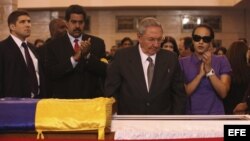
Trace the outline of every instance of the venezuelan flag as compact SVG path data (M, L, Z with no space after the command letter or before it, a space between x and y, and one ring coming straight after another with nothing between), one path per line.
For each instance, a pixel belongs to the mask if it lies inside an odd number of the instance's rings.
M37 139L44 139L42 132L45 131L75 131L94 130L98 130L98 139L103 140L105 134L104 129L110 126L112 110L112 104L116 101L112 98L102 98L89 99L38 99L16 98L8 98L0 99L0 132L13 131L34 131L34 130L38 132Z

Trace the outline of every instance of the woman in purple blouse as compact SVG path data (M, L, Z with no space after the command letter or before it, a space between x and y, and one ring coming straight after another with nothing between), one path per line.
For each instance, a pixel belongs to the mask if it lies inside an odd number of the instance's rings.
M186 92L189 98L187 105L187 109L186 113L189 114L204 115L208 114L212 115L225 114L222 99L226 97L230 87L231 80L230 76L231 68L229 62L225 56L217 56L212 54L210 47L211 42L214 38L214 32L212 28L207 25L201 24L194 28L192 34L193 43L195 52L191 56L180 58L180 63L185 79L185 84Z

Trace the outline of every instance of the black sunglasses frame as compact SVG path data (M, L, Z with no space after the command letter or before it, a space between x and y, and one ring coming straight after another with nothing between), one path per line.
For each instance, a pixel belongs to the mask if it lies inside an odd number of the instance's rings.
M205 36L193 35L192 37L195 42L199 42L202 38L203 42L208 43L210 43L212 41L212 37L210 36Z

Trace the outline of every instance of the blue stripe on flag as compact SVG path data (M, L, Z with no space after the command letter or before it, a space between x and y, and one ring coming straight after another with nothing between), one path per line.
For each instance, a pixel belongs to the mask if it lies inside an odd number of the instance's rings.
M19 98L3 98L1 99L0 100L0 130L1 132L10 131L21 131L26 130L24 131L31 130L35 131L35 118L36 106L37 102L39 99Z

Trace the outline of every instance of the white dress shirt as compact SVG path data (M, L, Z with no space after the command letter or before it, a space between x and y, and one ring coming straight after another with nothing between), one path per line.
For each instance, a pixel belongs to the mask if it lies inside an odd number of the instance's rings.
M156 54L155 54L151 56L149 56L144 53L143 52L140 45L139 46L139 51L141 59L141 61L143 68L144 75L147 86L147 90L149 91L148 82L147 74L147 70L149 63L149 61L147 61L147 58L150 57L152 58L154 65L155 63Z
M33 53L30 49L29 47L28 49L29 53L32 59L34 65L37 78L38 82L38 86L40 86L40 81L39 72L38 65L38 61L34 54ZM21 44L22 44L23 40L22 42L20 39L15 36L11 34L12 39L13 39L19 48L21 52L26 63L27 65L26 56L25 58L25 53L24 49ZM27 44L28 46L27 42L28 41L23 41Z

